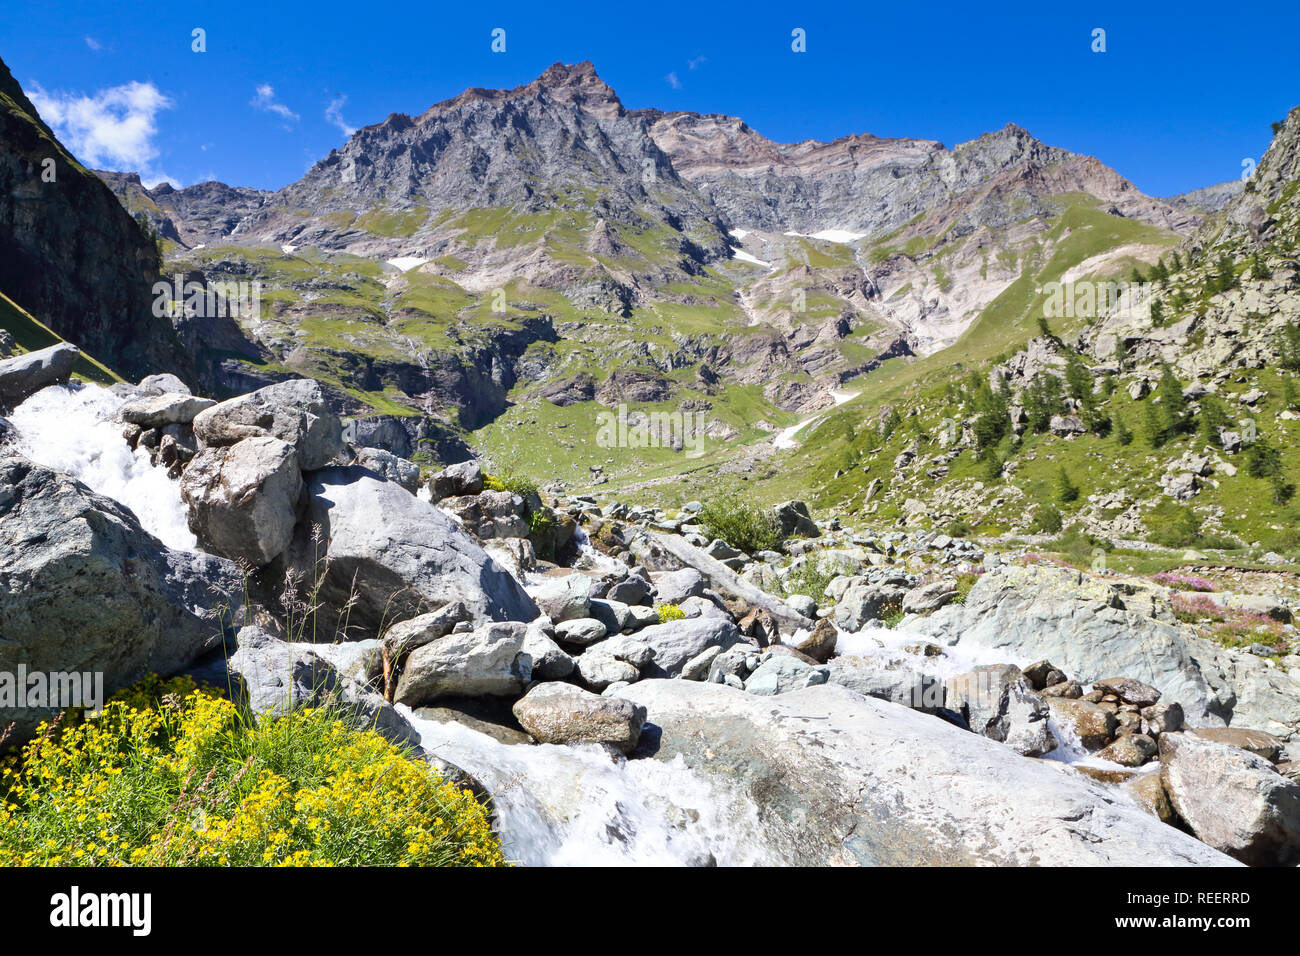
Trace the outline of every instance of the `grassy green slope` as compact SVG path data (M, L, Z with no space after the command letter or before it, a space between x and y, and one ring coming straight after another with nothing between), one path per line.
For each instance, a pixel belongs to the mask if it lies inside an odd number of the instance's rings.
M60 337L33 317L0 291L0 327L12 335L17 345L24 351L34 351L45 348L63 341ZM103 384L110 384L122 380L117 374L90 355L83 352L74 367L74 374L83 379Z

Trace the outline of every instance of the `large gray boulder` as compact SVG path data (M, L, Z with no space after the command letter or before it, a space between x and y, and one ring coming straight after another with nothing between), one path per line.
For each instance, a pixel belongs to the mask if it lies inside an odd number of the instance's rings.
M966 719L972 731L1005 744L1024 756L1035 757L1045 755L1056 748L1057 742L1048 725L1050 712L1047 704L1034 690L1019 668L1012 665L985 665L947 679L945 690L945 705Z
M586 743L607 744L625 755L637 745L646 717L645 708L619 697L603 697L568 684L546 683L536 685L513 706L513 712L520 725L541 743L564 744Z
M608 590L606 596L608 600L618 602L632 607L639 606L649 606L651 602L651 590L649 582L637 574L631 574L612 585Z
M480 465L475 460L453 464L433 475L429 480L429 486L432 499L437 502L450 497L471 496L480 494L484 489L484 476Z
M26 353L0 361L0 406L15 406L37 391L50 385L67 382L80 352L77 347L67 343L60 343L44 349Z
M529 621L539 612L518 582L437 507L358 466L324 469L308 476L308 506L286 555L290 566L310 581L319 573L322 579L317 598L324 603L324 633L332 633L338 623L333 616L356 594L346 622L365 636L376 636L380 628L460 600L475 619Z
M262 567L281 554L292 540L303 484L297 452L291 444L268 436L250 437L227 447L212 447L201 450L182 474L180 483L182 497L189 509L188 525L204 549L228 558L246 561L256 567Z
M1255 656L1201 639L1185 627L1154 618L1149 611L1161 612L1148 593L1127 587L1123 582L1106 582L1069 569L1039 565L1026 567L1004 566L983 574L962 604L943 607L927 618L906 622L900 627L948 644L1000 651L1006 660L1020 664L1047 659L1082 684L1123 674L1161 692L1163 700L1181 702L1189 726L1223 726L1228 723L1267 730L1287 741L1300 725L1300 684Z
M1229 701L1229 723L1235 726L1264 730L1286 741L1295 741L1300 733L1300 671L1286 672L1282 669L1270 666L1270 662L1243 649L1224 647L1216 642L1194 637L1188 640L1188 645L1205 679L1218 698ZM1168 700L1181 700L1177 695L1161 688ZM1212 726L1209 721L1201 721L1199 726Z
M902 667L883 667L876 663L860 657L842 655L833 658L828 662L829 681L845 687L859 694L933 714L945 708L945 686L934 676Z
M688 662L710 647L729 648L742 640L739 630L729 619L705 617L672 621L644 628L636 633L636 640L650 647L654 654L654 658L648 669L649 675L659 677L677 677Z
M65 475L17 456L0 459L0 672L14 673L21 663L29 672L101 672L106 695L152 673L172 675L221 641L225 621L232 620L241 605L242 577L232 562L210 555L171 551L144 530L131 511ZM13 720L17 724L10 743L21 741L48 712L0 710L0 729Z
M323 468L346 453L340 419L327 405L323 391L318 383L309 379L294 379L277 383L220 403L199 413L192 422L195 433L202 446L225 447L250 437L270 436L293 445L297 450L301 467L308 471Z
M1143 708L1152 706L1159 702L1161 695L1160 691L1140 681L1125 677L1113 677L1093 680L1093 690L1100 690L1104 694L1114 695L1122 702Z
M832 613L832 620L841 631L855 632L861 630L869 621L881 619L889 614L901 611L904 598L907 593L907 589L897 585L883 583L873 584L861 579L855 579L841 596Z
M419 736L406 718L381 696L353 678L345 676L312 644L283 642L254 625L239 630L236 649L226 662L227 674L233 678L232 689L238 699L257 715L279 716L301 707L328 707L346 716L359 728L372 729L394 743L414 746L419 744Z
M217 404L214 400L193 396L187 392L181 393L165 393L143 396L128 402L120 408L118 414L122 421L145 428L158 428L171 424L189 425L198 413Z
M555 637L563 643L584 646L590 645L605 638L609 633L606 625L599 620L592 618L573 618L559 623L555 627Z
M802 500L791 500L776 505L773 510L774 516L784 536L820 537L820 530L812 519L807 506Z
M143 377L136 387L136 391L142 396L154 396L166 393L185 395L191 394L191 389L178 377L171 373L156 373Z
M655 585L659 601L666 604L679 605L688 598L701 596L707 587L702 574L693 568L684 568L680 570L662 573L655 578Z
M829 676L829 669L824 666L814 666L794 657L783 655L773 655L759 665L744 681L744 689L749 693L764 696L783 694L799 689L825 683Z
M615 634L638 625L629 606L619 602L593 598L589 600L588 614L605 625L609 634ZM535 589L530 591L534 599L538 601L538 593Z
M420 470L419 466L384 449L363 447L356 449L355 463L372 471L389 481L394 482L413 494L418 491Z
M649 666L655 658L655 652L649 645L644 643L636 633L628 635L617 635L592 645L583 653L605 654L626 662L639 669Z
M1238 748L1189 734L1165 733L1159 739L1162 784L1174 808L1199 839L1249 865L1293 866L1300 862L1300 786L1280 775L1265 758Z
M396 686L395 701L412 707L431 702L441 697L506 696L520 693L531 678L531 659L524 649L526 625L518 622L492 622L469 631L454 632L423 645L410 653L406 660Z
M588 618L591 614L591 593L592 579L587 575L575 572L561 577L551 577L531 586L529 590L532 599L544 614L557 624L567 621Z
M593 649L588 649L575 659L576 670L579 680L590 689L599 692L616 683L629 683L639 680L641 675L637 666L616 657L597 646Z
M576 665L574 659L556 643L552 636L554 632L548 618L542 616L528 623L523 645L524 650L532 660L532 676L534 680L544 681L563 680L572 673Z
M1051 761L1027 760L1005 746L920 713L868 698L831 684L761 698L720 685L677 680L650 680L624 687L618 695L647 708L647 723L638 752L651 752L658 761L681 758L695 773L742 791L755 802L764 839L788 865L1042 865L1107 866L1232 865L1231 859L1151 816L1126 798Z
M1201 728L1188 731L1189 736L1205 739L1235 747L1255 754L1274 764L1278 763L1285 749L1283 743L1276 737L1265 732L1243 728L1233 728Z
M385 655L391 663L398 663L415 650L450 633L460 624L467 624L472 621L472 614L464 604L458 601L444 605L438 609L394 624L385 631L382 644Z
M902 599L902 611L907 614L927 614L951 602L958 594L955 581L948 579L940 579L908 591Z

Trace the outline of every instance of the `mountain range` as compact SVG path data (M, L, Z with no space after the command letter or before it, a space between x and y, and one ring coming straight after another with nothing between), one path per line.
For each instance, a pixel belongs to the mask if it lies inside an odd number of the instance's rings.
M299 372L330 380L345 411L428 414L471 430L501 414L519 395L542 391L587 400L598 382L620 366L654 382L639 392L711 401L729 386L759 386L765 425L830 404L830 393L891 355L927 354L954 341L1017 275L1014 264L1028 246L1055 246L1050 226L1073 205L1095 210L1137 241L1124 254L1139 262L1199 222L1198 210L1148 197L1099 161L1045 145L1013 125L950 149L932 141L852 135L830 143L775 144L734 117L626 109L589 63L553 66L531 83L508 91L471 89L414 117L398 113L359 131L295 182L273 193L209 183L147 190L131 175L102 174L127 208L161 236L170 271L261 280L269 300L268 315L241 330L248 344L233 349L228 330L194 343L206 383L216 391Z
M216 183L146 188L134 172L79 173L100 204L111 190L122 211L94 216L115 223L131 253L90 258L135 270L120 278L55 267L43 281L71 283L60 301L76 301L78 277L114 290L115 324L86 315L70 323L20 268L0 277L0 287L54 329L129 372L141 348L218 397L299 375L320 380L335 408L406 455L487 455L519 470L579 486L606 482L643 491L729 474L784 488L794 479L778 456L795 444L828 503L853 509L867 447L846 451L826 428L923 381L945 389L974 367L1010 361L1035 342L1045 283L1128 278L1184 250L1188 266L1246 219L1253 186L1233 181L1165 199L1147 196L1100 160L1044 144L1014 123L957 146L853 133L831 142L776 143L732 116L626 108L590 63L556 64L532 82L510 90L470 89L413 117L399 113L359 130L293 183L273 192ZM253 315L173 315L170 329L158 324L144 280L155 273L188 281L257 283L261 301ZM696 458L667 447L607 448L597 440L601 412L625 406L637 413L692 413L708 440ZM54 138L11 80L9 117L32 141ZM33 239L22 253L58 262L61 253ZM58 212L74 228L89 210ZM8 168L26 168L11 148Z

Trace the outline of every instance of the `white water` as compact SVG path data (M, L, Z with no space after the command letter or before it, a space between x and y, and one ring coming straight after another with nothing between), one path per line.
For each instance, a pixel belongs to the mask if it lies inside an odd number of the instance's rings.
M605 554L594 547L591 543L589 536L584 528L579 527L575 529L574 540L583 559L577 563L582 566L586 566L598 573L609 573L618 571L625 567L620 561Z
M837 655L861 657L883 668L901 666L930 675L940 680L966 673L978 666L1011 663L1004 651L974 646L946 646L920 632L873 626L854 633L842 632L837 636L836 651ZM928 643L939 644L944 652L936 657L927 657L905 649L909 645Z
M508 745L458 723L440 723L415 717L406 706L398 706L420 734L423 747L477 777L491 793L507 857L527 865L699 865L712 861L719 865L769 865L781 862L762 841L763 830L754 803L741 794L729 792L693 773L681 760L618 760L596 746Z
M860 657L883 669L899 668L930 676L941 682L969 672L980 666L1012 664L1023 669L1037 660L1026 658L1019 659L1009 658L1006 650L972 645L947 645L926 635L923 631L880 628L867 628L855 633L841 632L836 641L836 655ZM1085 748L1072 728L1061 725L1049 718L1048 724L1058 743L1057 748L1045 755L1045 759L1072 765L1086 765L1095 768L1116 771L1130 769L1097 757ZM932 658L905 648L927 642L942 646L942 653ZM793 646L807 634L800 632L782 641Z
M124 400L97 385L67 385L44 388L17 407L10 418L17 431L16 450L29 459L75 477L96 492L124 504L137 516L143 527L171 549L194 550L197 541L188 528L186 509L180 497L178 483L168 478L165 469L152 467L147 449L131 450L122 435L123 425L113 420Z

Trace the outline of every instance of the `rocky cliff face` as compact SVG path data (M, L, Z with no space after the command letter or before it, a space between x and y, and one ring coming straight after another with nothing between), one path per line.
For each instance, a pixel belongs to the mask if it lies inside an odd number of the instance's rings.
M216 244L230 237L242 221L259 208L272 193L261 190L230 186L217 182L206 182L179 189L165 182L151 189L145 187L136 173L95 171L137 221L145 221L160 237L187 249L197 245Z
M1221 215L1207 221L1189 243L1192 249L1252 251L1271 248L1294 255L1300 232L1300 108L1295 108L1279 126L1272 142L1253 174L1223 207Z
M716 222L717 212L679 178L674 166L651 139L646 118L623 108L616 95L596 74L590 62L572 66L556 64L531 83L509 91L472 89L415 117L395 113L382 123L364 128L251 217L244 229L290 243L354 249L360 246L397 255L438 240L442 232L435 211L508 206L517 213L542 213L562 209L591 214L597 220L644 228L655 224L672 230L699 247L695 254L702 262L726 254L727 244ZM382 223L346 220L348 213L361 220L379 208L405 221L400 235L386 235Z
M1221 209L1244 188L1246 182L1237 179L1193 190L1173 196L1165 197L1164 201L1175 208L1206 213L1215 212Z
M646 113L655 118L650 133L685 178L712 200L734 225L749 229L814 233L829 229L847 230L869 236L898 226L955 200L967 211L966 233L979 226L996 226L1041 213L1041 207L1026 209L1023 200L1072 191L1086 192L1116 206L1123 213L1166 228L1182 228L1193 220L1150 198L1094 159L1045 145L1014 124L949 150L932 141L853 135L830 142L776 143L761 136L735 117L686 113ZM969 191L998 194L998 203L960 202Z
M191 377L191 366L179 348L169 322L152 316L152 284L158 275L159 259L155 246L102 181L79 164L53 136L4 64L0 61L0 289L61 336L78 345L125 375L141 375L163 368Z

